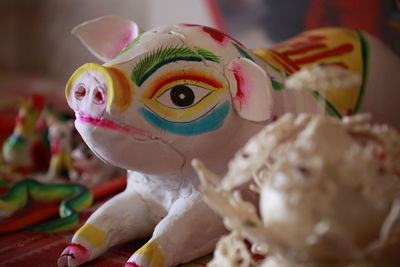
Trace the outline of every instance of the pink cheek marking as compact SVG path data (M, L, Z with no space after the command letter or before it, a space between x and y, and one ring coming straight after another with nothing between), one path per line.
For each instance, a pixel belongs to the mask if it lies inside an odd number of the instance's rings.
M234 103L241 109L245 108L249 105L249 101L252 91L252 86L251 82L248 78L247 80L247 75L251 75L246 73L245 73L241 66L235 63L233 65L233 71L237 84L237 92L233 99Z

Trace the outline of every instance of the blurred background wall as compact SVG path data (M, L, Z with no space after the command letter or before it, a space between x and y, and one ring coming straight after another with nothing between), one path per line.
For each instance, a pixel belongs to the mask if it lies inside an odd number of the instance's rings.
M349 27L365 31L377 37L387 44L393 50L400 56L400 0L218 0L223 19L228 32L251 47L262 47L264 43L271 44L285 40L304 30L320 27L338 26L345 27Z
M174 24L182 22L201 23L210 25L211 20L208 15L204 1L153 0L39 0L0 0L0 69L24 72L32 72L43 73L59 80L66 80L73 70L85 62L97 61L80 43L75 36L70 34L73 27L87 20L110 14L114 14L135 20L144 30L161 25ZM188 10L193 10L191 14Z
M15 110L18 100L16 96L26 97L35 92L39 92L47 96L53 105L67 108L64 96L64 87L69 77L76 68L87 62L99 62L80 42L76 37L71 34L73 27L85 21L106 15L114 14L134 20L142 29L147 30L160 25L176 24L182 22L204 24L214 27L218 26L215 21L209 8L211 1L199 0L93 0L0 0L0 110Z

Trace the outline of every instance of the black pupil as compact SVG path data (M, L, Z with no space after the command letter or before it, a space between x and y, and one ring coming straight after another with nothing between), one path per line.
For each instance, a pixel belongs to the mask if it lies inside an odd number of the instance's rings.
M182 85L177 85L172 88L170 93L170 97L172 101L176 106L181 107L185 107L189 106L193 104L195 99L195 96L192 90L188 86Z

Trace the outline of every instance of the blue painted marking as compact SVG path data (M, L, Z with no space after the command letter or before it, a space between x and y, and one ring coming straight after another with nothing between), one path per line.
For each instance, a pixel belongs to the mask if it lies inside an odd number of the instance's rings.
M223 125L225 118L228 114L230 109L230 104L228 100L226 102L206 115L194 121L190 122L173 122L167 121L161 118L143 107L139 108L139 111L145 119L147 121L152 125L178 135L190 136L202 134L207 132L219 129Z

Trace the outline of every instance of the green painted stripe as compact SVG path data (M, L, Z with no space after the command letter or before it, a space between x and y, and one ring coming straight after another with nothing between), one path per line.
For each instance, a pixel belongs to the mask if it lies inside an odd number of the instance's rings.
M200 62L204 59L212 61L219 63L219 58L214 54L210 51L197 47L195 52L190 49L186 47L179 47L175 48L160 48L152 53L148 55L138 62L133 70L131 74L131 80L140 87L145 80L159 68L164 65L169 63L178 61L182 60L189 61L196 61Z
M75 212L69 216L50 222L27 227L20 229L23 230L37 232L58 232L67 231L72 229L78 224L79 220L79 216L77 212Z
M235 43L233 42L231 42L241 55L250 60L254 62L255 62L253 58L241 47Z
M11 186L12 184L11 182L6 180L0 179L0 188L7 188Z
M114 59L118 57L128 51L132 46L138 42L143 34L144 33L141 33L132 41L121 51L115 56L112 58Z
M32 226L24 228L24 230L34 231L39 232L58 232L70 230L74 228L79 222L79 217L78 212L90 206L93 200L92 194L90 190L82 185L78 184L72 184L74 192L73 197L66 199L61 202L60 207L59 213L61 218L50 222Z
M362 79L362 83L360 88L360 92L355 106L354 111L355 113L359 111L361 108L363 100L365 93L365 88L367 80L369 73L369 65L370 53L370 49L368 41L366 37L362 32L358 31L358 34L360 38L361 44L361 49L363 65L364 69L363 70Z
M274 90L280 90L285 89L285 87L284 83L281 83L277 81L272 77L270 79Z
M202 61L202 58L201 57L197 57L195 56L191 57L187 56L189 57L179 57L169 58L162 61L154 65L145 72L146 73L135 75L134 76L133 72L131 78L133 82L139 86L141 86L145 80L159 68L162 66L167 64L173 62L181 60L190 61L198 61L198 62Z
M202 48L196 47L194 47L198 54L204 58L204 59L212 61L218 63L220 63L220 60L218 56L217 56L213 53L212 52Z
M59 213L61 218L50 222L24 228L24 230L54 232L69 230L77 225L79 217L77 212L82 210L90 206L93 200L93 196L90 190L85 186L78 184L43 184L30 179L25 179L14 184L6 195L0 198L1 202L12 204L15 211L25 206L28 202L30 198L40 202L57 201L61 201Z
M338 112L334 106L323 96L318 92L314 90L310 89L305 89L310 93L320 102L325 106L326 110L331 116L336 117L340 119L342 119L340 112Z
M18 152L23 151L23 149L27 147L28 141L27 139L14 133L10 136L10 137L6 139L7 140L3 143L3 147L8 147L11 151Z
M27 204L29 197L29 195L28 190L32 180L23 180L12 185L10 189L7 193L7 194L3 196L0 198L0 202L4 203L5 204L6 203L12 206L14 208L10 211L13 212L23 207Z

